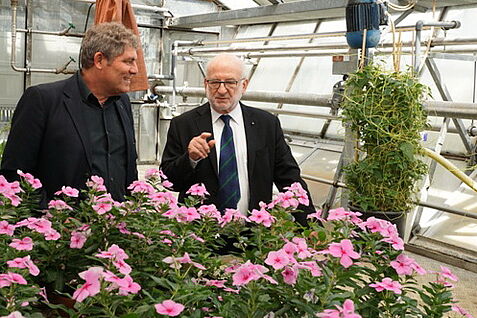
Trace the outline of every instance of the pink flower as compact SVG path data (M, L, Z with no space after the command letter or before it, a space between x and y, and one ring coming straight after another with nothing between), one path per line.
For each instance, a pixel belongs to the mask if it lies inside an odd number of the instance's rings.
M185 193L187 194L196 195L194 196L204 197L209 194L206 189L204 185L201 182L200 184L196 184L192 185L188 191Z
M299 182L296 182L291 185L292 186L286 187L284 189L292 191L298 199L299 203L303 205L308 206L309 205L309 201L307 193Z
M274 196L273 200L272 201L269 206L269 207L273 207L277 205L282 207L285 208L297 208L300 202L298 200L295 196L295 195L292 191L288 191L283 193L281 192Z
M224 215L219 222L220 226L223 227L227 224L233 221L238 221L243 220L248 221L249 219L245 216L238 210L234 209L230 209L226 208L225 211Z
M263 209L259 210L253 209L252 214L249 218L250 220L255 222L258 224L262 224L266 227L270 227L275 220L275 216L274 218L270 213Z
M114 200L112 199L110 194L107 194L100 197L95 197L93 201L94 202L92 206L93 210L99 214L100 215L104 214L110 211L112 208L114 204Z
M390 237L387 237L381 240L384 242L390 243L395 250L404 250L404 242L397 234Z
M86 281L82 286L75 291L72 298L78 302L82 302L86 298L90 296L94 296L100 292L100 280L99 280L102 275L103 271L103 267L91 267L86 271L82 272L78 275Z
M305 262L301 262L297 265L301 269L305 269L310 270L311 274L313 277L317 277L322 276L322 273L320 268L316 262L317 261L309 261Z
M358 212L347 211L343 208L336 208L338 209L330 210L327 219L328 221L337 220L349 220L355 224L363 223L359 217L362 214Z
M87 236L82 232L80 232L74 231L73 233L72 231L70 242L70 248L81 249L84 245L87 240Z
M147 170L146 169L145 175L145 179L147 180L155 178L159 178L160 177L159 170L156 168L151 168Z
M360 258L360 255L356 252L354 251L353 246L350 240L349 239L345 239L338 243L331 243L328 249L328 251L332 256L336 257L340 257L340 263L343 267L347 268L351 266L353 263L352 259L356 259Z
M293 258L294 258L294 254L298 251L298 249L297 245L291 242L287 242L283 247L281 250L283 250L288 255L290 259Z
M280 269L284 267L290 263L290 259L288 255L285 251L281 250L277 250L279 251L273 251L269 252L266 260L265 261L266 264L272 266L275 270Z
M173 187L173 183L167 180L164 180L162 183L163 187L170 189L174 188Z
M49 301L47 297L46 290L45 286L44 288L43 286L38 293L38 295L40 295L48 304L49 302Z
M323 221L322 214L322 210L316 210L315 213L312 213L307 215L307 219L313 219L313 218L318 220Z
M374 288L379 292L386 290L392 291L396 294L402 294L401 290L402 286L401 285L398 281L394 281L390 278L386 277L380 282L369 284L369 286Z
M131 193L141 193L150 194L154 192L155 191L153 187L147 183L146 182L137 180L132 183L131 184L128 188L130 191L131 189Z
M291 267L286 267L284 271L281 273L284 279L284 281L286 284L293 285L296 283L298 275L298 270Z
M103 191L103 192L107 191L106 187L104 185L104 179L101 177L94 175L86 182L86 184L87 186L95 190L99 191Z
M20 170L17 170L18 175L19 175L25 179L34 189L38 189L42 187L42 185L39 179L34 178L30 173L24 173Z
M160 206L162 204L168 205L171 207L176 207L178 202L176 197L170 192L156 192L149 194L148 197L156 206Z
M162 302L163 303L153 305L155 308L157 313L164 315L171 316L177 316L183 311L185 307L181 304L175 302L171 300L166 300Z
M125 275L127 275L131 273L132 269L129 264L128 264L122 259L116 259L118 260L113 260L113 264L119 271L121 273Z
M450 269L447 267L441 265L440 268L441 268L441 272L438 273L441 277L450 279L450 280L454 281L458 281L458 277L452 273Z
M120 260L127 259L129 258L127 254L118 245L114 244L106 251L102 251L94 256L96 256L96 257L116 260Z
M239 265L228 269L234 272L234 275L232 277L233 281L233 285L238 286L249 284L248 283L253 280L257 280L261 278L264 278L274 284L278 283L269 276L263 274L269 270L267 268L261 265L257 265L253 264L248 260L245 264Z
M74 209L62 200L51 200L48 204L48 208L50 209L63 210L72 210Z
M403 254L400 254L395 260L390 262L391 267L393 267L396 271L398 275L411 275L413 271L413 269L410 265L415 261L411 258L410 258Z
M55 192L55 195L59 195L63 194L70 197L78 197L79 195L79 191L76 189L69 186L63 186L60 191Z
M214 204L210 204L212 205L203 205L198 208L198 212L202 215L206 217L215 218L213 219L219 220L221 219L221 215Z
M32 250L33 246L33 242L31 238L30 237L26 237L22 239L13 239L9 246L18 250L24 250L28 251Z
M30 255L29 255L22 258L15 258L14 260L8 261L7 262L7 263L9 267L18 268L28 268L29 271L31 275L36 276L40 273L39 269L38 268L31 260Z
M121 295L136 294L141 290L141 286L137 283L134 282L132 278L128 275L127 275L122 279L118 281L117 282L117 283L119 287L119 294Z
M292 240L292 242L296 244L297 248L298 256L298 258L303 259L312 256L311 252L308 251L308 247L305 239L304 238L294 237Z
M182 223L185 222L191 222L197 219L201 219L201 216L194 207L188 207L182 206L184 207L179 207L176 211L175 217L177 221Z
M225 284L226 280L208 280L205 285L208 286L214 286L218 288L225 288Z
M16 227L10 224L6 221L0 221L0 234L5 234L9 236L13 236L14 231Z
M361 315L355 313L354 310L354 304L352 300L348 299L343 302L343 307L337 306L337 310L333 309L328 309L321 313L316 314L317 317L326 318L362 318Z
M8 272L5 274L0 274L0 288L14 284L27 285L27 281L24 279L22 275L16 273Z
M53 224L48 220L43 218L39 219L36 219L36 221L32 222L27 227L39 233L46 233L51 231L52 229L51 225Z
M57 240L61 237L60 233L53 229L52 229L46 233L44 233L45 240Z

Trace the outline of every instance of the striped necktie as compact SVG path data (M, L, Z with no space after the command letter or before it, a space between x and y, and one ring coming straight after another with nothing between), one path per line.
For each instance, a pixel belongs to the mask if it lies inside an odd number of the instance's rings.
M230 126L230 121L231 117L228 115L223 115L219 118L224 122L224 126L221 137L220 155L219 164L219 187L217 199L217 204L219 211L223 211L226 208L230 208L237 209L237 204L240 198L240 190L236 157L232 130Z

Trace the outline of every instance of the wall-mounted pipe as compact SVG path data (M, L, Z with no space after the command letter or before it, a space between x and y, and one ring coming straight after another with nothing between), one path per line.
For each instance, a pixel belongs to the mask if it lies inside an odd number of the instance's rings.
M257 52L278 51L312 50L323 50L330 49L328 50L341 49L349 49L349 46L345 42L341 43L321 43L311 44L289 45L275 45L253 46L235 46L219 47L197 48L190 48L178 50L177 55L197 55L217 53ZM477 45L477 38L473 37L467 38L439 39L432 41L432 47L459 45ZM402 43L402 47L410 47L414 48L416 44L416 41L407 41ZM387 48L392 48L393 44L387 42L379 44L378 49ZM205 45L206 41L201 43ZM425 42L420 41L423 45Z
M293 104L315 106L326 106L330 107L330 95L309 94L303 93L275 92L262 91L247 91L242 98L243 100L263 102ZM205 89L201 87L176 87L176 94L182 96L201 97L205 97ZM153 91L157 94L165 94L170 95L174 92L174 88L169 86L155 86Z
M331 107L331 95L324 95L305 93L276 92L270 91L247 91L242 98L243 100L252 101L289 104L314 106ZM477 103L469 103L445 101L426 101L423 106L429 116L435 116L468 119L477 119ZM205 90L201 87L176 87L175 94L182 96L201 97L205 97ZM174 90L171 86L155 86L153 91L157 94L162 94L171 95Z
M171 112L175 112L177 107L176 100L176 96L177 92L176 90L176 86L177 78L176 80L177 64L178 48L181 46L193 46L202 45L202 42L200 40L192 41L185 41L177 40L173 42L171 49L171 72L170 76L172 77L172 88Z
M461 24L459 21L452 21L448 22L442 21L438 21L426 22L422 20L417 21L415 26L416 34L414 46L415 50L414 69L418 74L420 69L421 61L420 55L421 47L421 33L424 26L437 27L442 28L446 30L452 29L459 28Z
M16 64L16 44L17 36L16 38L17 32L17 12L18 0L11 0L12 22L11 31L12 35L11 36L11 50L10 65L14 71L19 72L33 73L34 72L42 73L69 74L73 74L76 70L69 70L64 66L54 69L50 69L32 68L28 66L26 67L18 67ZM67 66L71 61L71 60L65 65Z
M47 31L41 30L21 29L19 28L15 30L20 33L30 33L35 34L52 35L58 36L79 37L84 37L84 33L73 33L69 31L73 28L71 24L70 26L60 31Z

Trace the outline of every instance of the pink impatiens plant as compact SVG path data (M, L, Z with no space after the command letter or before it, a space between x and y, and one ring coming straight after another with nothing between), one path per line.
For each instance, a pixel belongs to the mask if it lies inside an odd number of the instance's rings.
M319 211L308 216L309 225L305 228L295 222L293 216L299 205L309 203L306 193L298 182L274 196L270 203L260 203L260 208L245 214L231 208L221 214L214 205L203 205L209 193L202 184L192 185L184 204L179 203L175 194L166 189L172 185L160 170L147 170L145 181L136 181L129 186L130 194L123 203L115 202L108 193L102 178L93 175L87 183L87 189L80 191L65 185L49 203L47 210L39 211L33 203L41 182L28 173L19 172L20 182L11 183L0 177L0 317L48 317L68 314L72 317L221 317L232 318L255 317L347 317L442 317L451 310L461 316L472 316L453 299L451 291L457 278L446 266L437 272L427 271L403 252L404 244L393 225L386 221L370 218L363 221L358 213L337 209L325 216ZM51 303L59 296L69 296L75 303L68 307ZM431 281L423 287L418 287L414 275L431 274Z

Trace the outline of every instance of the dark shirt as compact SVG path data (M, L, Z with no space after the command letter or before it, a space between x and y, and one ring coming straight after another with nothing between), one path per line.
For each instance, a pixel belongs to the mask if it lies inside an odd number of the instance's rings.
M84 107L83 113L92 146L92 174L104 178L106 188L114 200L123 201L126 190L127 152L126 138L125 134L118 111L118 104L119 96L110 96L102 106L94 95L93 95L84 82L81 76L78 76L78 83Z

